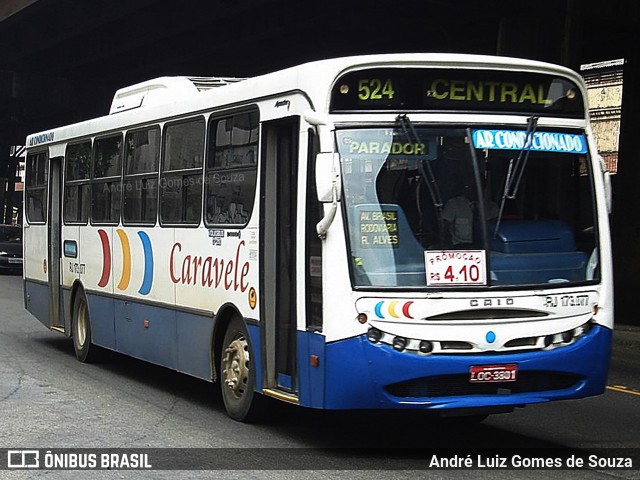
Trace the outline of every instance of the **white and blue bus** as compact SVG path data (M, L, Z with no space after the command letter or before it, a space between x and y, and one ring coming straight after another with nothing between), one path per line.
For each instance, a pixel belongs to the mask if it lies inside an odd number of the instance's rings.
M330 59L248 79L163 77L116 91L109 115L27 137L24 244L24 291L26 308L50 329L72 337L77 358L85 363L105 348L220 384L226 409L233 419L250 420L265 396L317 409L418 409L477 418L534 403L581 398L602 393L606 384L613 324L612 266L608 220L609 202L608 175L596 150L588 119L585 88L580 77L569 69L544 63L501 57L430 54L392 54Z

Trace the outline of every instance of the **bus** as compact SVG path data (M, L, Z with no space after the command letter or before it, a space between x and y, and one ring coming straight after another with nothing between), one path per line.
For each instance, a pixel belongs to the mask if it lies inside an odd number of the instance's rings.
M24 300L26 309L48 328L72 338L77 359L88 363L107 349L219 384L226 411L235 420L250 421L269 397L313 409L415 409L439 415L480 419L530 404L594 396L605 390L613 328L613 280L609 229L610 181L590 129L584 83L577 73L560 66L508 57L417 53L369 55L315 61L252 78L162 77L117 90L108 116L33 134L27 137L24 239Z

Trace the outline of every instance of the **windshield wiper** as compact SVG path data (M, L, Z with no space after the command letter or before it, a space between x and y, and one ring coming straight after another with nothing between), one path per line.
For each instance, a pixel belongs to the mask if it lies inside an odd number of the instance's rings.
M511 157L505 181L504 189L500 205L494 233L494 238L496 238L498 233L504 209L505 203L507 199L512 200L516 199L518 190L521 183L525 168L531 151L530 146L532 137L537 129L537 124L539 117L535 116L527 117L527 128L523 146L518 155L517 160Z
M429 162L427 159L418 161L418 171L425 182L433 204L436 208L440 241L442 243L444 236L444 221L442 217L442 210L444 206L437 181ZM406 114L401 114L396 117L396 121L400 126L407 139L419 145L420 139L412 122Z
M418 164L418 168L421 175L426 182L433 203L435 207L441 210L444 206L437 182L434 174L429 163L421 161ZM416 143L416 144L420 143L420 139L409 117L405 114L400 114L396 119L408 140Z

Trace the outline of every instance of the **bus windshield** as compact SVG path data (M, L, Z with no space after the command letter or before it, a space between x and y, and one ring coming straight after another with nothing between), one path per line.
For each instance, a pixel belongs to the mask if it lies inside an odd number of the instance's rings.
M597 227L592 177L584 132L573 130L537 130L525 127L511 130L493 126L467 128L429 128L404 122L390 128L362 128L337 130L337 142L341 159L344 204L350 252L352 278L355 287L522 287L561 286L598 281Z

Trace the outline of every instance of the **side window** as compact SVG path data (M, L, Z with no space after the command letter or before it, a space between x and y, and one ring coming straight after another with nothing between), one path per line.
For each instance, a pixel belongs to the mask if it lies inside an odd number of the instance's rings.
M69 145L66 150L65 161L64 209L64 222L72 224L86 224L89 216L90 202L90 176L91 154L91 141L86 141L81 143Z
M94 143L92 192L91 215L92 223L117 224L120 218L121 192L120 184L122 168L122 135L118 135L96 139Z
M202 173L204 150L204 140L205 124L204 119L200 118L168 125L165 127L163 150L163 165L161 177L161 194L160 219L163 224L187 224L196 225L200 224L202 205Z
M48 156L47 152L27 154L26 163L25 205L26 217L29 223L45 223L47 214L47 202L48 164Z
M125 159L123 189L123 224L155 224L157 215L158 183L158 173L160 153L160 127L154 127L128 132L125 141Z
M243 226L248 223L253 208L257 177L257 161L259 134L259 116L257 110L225 117L212 119L209 126L208 139L208 150L206 176L206 190L205 221L207 225L234 225Z

